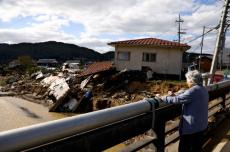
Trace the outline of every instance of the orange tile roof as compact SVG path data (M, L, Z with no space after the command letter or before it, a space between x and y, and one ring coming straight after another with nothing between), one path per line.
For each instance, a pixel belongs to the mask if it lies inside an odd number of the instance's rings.
M113 65L111 61L104 61L102 62L96 62L88 66L88 68L81 73L80 76L85 76L98 73L101 72L109 70L113 68Z
M181 47L189 49L190 47L189 45L181 43L165 40L154 38L144 38L142 39L135 39L131 40L117 41L108 43L108 45L120 45L137 46L155 46L172 47Z

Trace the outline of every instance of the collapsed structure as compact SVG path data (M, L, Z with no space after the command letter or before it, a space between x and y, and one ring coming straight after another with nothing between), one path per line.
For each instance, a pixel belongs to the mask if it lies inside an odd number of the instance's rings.
M88 66L89 67L78 74L69 73L61 70L47 73L44 73L40 71L29 75L28 74L22 75L16 73L10 74L15 76L6 76L5 79L6 84L1 88L1 91L13 91L16 95L31 101L49 106L49 111L72 112L82 113L111 107L129 103L138 101L144 98L153 96L157 93L167 93L168 90L178 91L180 88L185 86L183 83L179 84L167 83L161 80L146 82L146 73L142 71L125 69L121 71L116 71L115 66L113 62L108 61L104 62L96 62Z
M49 106L49 111L82 112L87 112L133 102L140 100L144 98L153 96L157 93L167 93L168 90L177 91L182 87L187 86L183 83L179 84L167 83L163 81L150 81L146 83L149 79L163 79L164 81L166 75L174 77L180 78L182 65L182 53L191 47L185 44L153 38L144 38L146 39L141 39L112 42L108 44L115 47L115 58L114 62L110 61L96 62L91 64L85 69L81 69L78 62L74 63L74 67L72 70L67 61L61 69L53 69L53 72L44 73L40 71L36 72L31 75L17 75L14 77L8 77L6 86L1 90L8 91L14 91L18 95L29 100ZM42 60L44 64L46 60Z

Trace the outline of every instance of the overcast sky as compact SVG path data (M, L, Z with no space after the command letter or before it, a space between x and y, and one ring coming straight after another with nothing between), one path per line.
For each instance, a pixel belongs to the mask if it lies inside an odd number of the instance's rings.
M177 40L177 25L175 21L180 13L184 21L181 28L185 29L186 34L182 36L182 42L185 43L202 34L202 29L204 25L210 28L215 27L219 22L224 0L0 0L0 43L9 43L11 44L23 42L42 42L51 40L70 43L90 48L102 53L108 51L115 49L107 45L107 43L113 41L139 38L152 37L170 40ZM205 36L204 44L204 53L213 53L217 31L215 31ZM196 52L201 51L199 46L201 39L199 39L188 44L193 47L189 51Z

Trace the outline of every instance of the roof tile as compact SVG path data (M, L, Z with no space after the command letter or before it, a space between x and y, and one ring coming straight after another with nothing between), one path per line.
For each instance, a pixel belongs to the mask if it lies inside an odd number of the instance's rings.
M135 39L131 40L117 41L108 43L108 45L127 45L134 46L132 45L141 46L155 46L172 47L184 47L189 49L190 47L189 45L181 43L165 40L154 38L144 38L142 39Z
M101 72L109 70L113 68L113 65L111 61L104 61L102 62L96 62L88 66L88 68L81 73L80 76L85 76L98 73Z

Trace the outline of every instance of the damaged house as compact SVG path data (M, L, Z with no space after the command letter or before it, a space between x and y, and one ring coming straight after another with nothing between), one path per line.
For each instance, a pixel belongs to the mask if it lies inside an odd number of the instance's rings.
M183 53L189 49L190 49L190 46L181 43L153 38L145 38L141 39L137 39L120 41L111 42L107 44L115 47L115 65L117 70L119 71L125 69L125 68L129 70L140 70L151 69L154 73L175 78L181 78L182 64L182 57Z
M57 66L58 64L57 60L55 59L40 59L37 61L37 65L41 67L48 67L52 68Z

